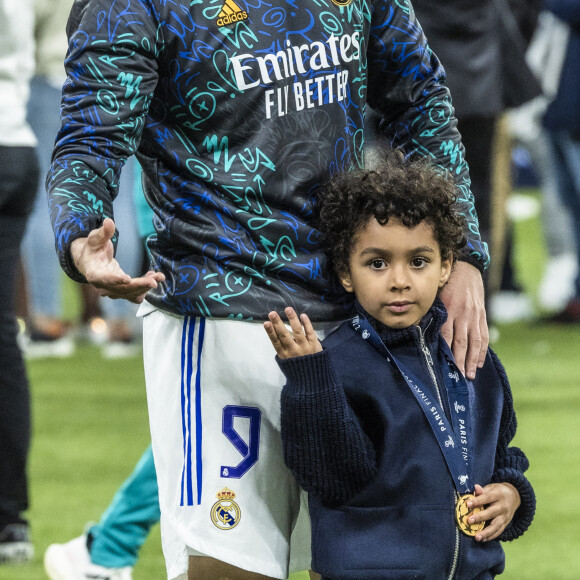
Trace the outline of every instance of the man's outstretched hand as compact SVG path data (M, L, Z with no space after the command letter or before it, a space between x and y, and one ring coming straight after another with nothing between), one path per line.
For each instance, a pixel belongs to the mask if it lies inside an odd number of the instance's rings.
M164 281L165 277L162 273L150 271L141 277L133 278L124 272L114 257L114 249L112 241L115 231L115 225L112 219L106 218L101 227L90 232L89 236L85 238L79 238L73 241L70 249L72 258L78 270L86 278L87 282L97 289L100 295L118 299L126 299L135 303L141 303L149 290L157 287L158 283Z

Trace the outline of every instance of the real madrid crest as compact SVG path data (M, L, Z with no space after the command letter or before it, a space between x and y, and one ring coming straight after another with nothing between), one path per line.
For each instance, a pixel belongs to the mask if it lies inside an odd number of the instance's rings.
M346 6L350 4L351 4L352 0L332 0L332 1L335 5L342 6Z
M236 494L231 490L226 487L217 493L218 501L212 506L210 514L211 519L215 526L222 530L230 530L237 526L241 518L241 511L239 506L234 500Z

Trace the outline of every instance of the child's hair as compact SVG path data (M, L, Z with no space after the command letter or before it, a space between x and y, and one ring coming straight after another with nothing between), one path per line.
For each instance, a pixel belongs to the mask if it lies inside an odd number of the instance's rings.
M454 207L456 199L456 185L446 172L424 159L406 160L400 152L390 151L379 165L371 170L358 169L338 174L319 192L316 204L318 227L322 234L322 246L325 251L331 268L338 274L348 272L350 255L358 232L373 216L383 226L392 218L398 218L406 227L413 227L424 221L431 225L443 259L456 258L460 250L465 244L464 228L465 220Z

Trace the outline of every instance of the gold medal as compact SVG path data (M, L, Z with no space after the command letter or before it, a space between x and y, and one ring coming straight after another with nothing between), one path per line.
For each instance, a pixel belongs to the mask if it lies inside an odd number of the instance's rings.
M484 510L484 506L478 506L471 508L467 508L467 501L476 497L472 494L465 494L458 497L455 508L455 514L458 527L463 533L469 536L474 536L485 527L486 522L482 522L471 524L468 521L469 517L476 513L480 512Z

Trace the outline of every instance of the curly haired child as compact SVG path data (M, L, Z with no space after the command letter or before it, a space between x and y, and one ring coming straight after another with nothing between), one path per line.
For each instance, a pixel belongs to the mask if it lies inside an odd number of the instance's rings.
M529 462L521 449L509 446L517 428L512 396L503 366L491 349L474 382L463 377L439 331L447 314L437 295L450 276L455 257L464 244L463 219L454 211L455 185L443 171L424 161L407 161L398 153L393 153L375 170L358 170L336 176L318 196L319 223L329 261L340 284L355 297L356 316L320 342L307 316L286 308L290 331L274 311L264 325L277 354L278 363L287 380L282 393L282 433L285 461L308 494L312 529L312 568L326 580L489 579L504 571L504 552L499 541L516 539L529 527L535 513L535 494L524 474Z

